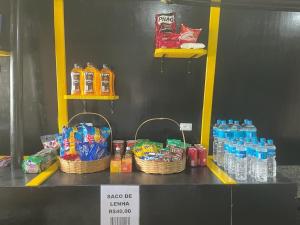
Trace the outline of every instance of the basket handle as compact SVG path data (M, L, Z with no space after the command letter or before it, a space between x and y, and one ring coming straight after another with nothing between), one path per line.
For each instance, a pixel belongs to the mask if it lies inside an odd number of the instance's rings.
M110 137L111 141L110 141L111 143L110 144L111 148L110 151L114 150L112 149L112 145L113 133L112 128L107 118L104 116L100 114L91 112L82 112L77 114L76 113L73 117L72 116L69 120L67 125L69 126L72 121L73 120L77 117L81 115L95 115L101 118L106 122L109 127L111 132Z
M176 121L170 118L166 118L160 117L162 118L153 118L146 120L140 124L136 131L135 136L135 140L137 140L137 136L140 129L147 123L152 121L165 120L170 121L174 123L180 128L180 124ZM186 146L186 142L184 132L181 130L183 140L184 144L185 148Z

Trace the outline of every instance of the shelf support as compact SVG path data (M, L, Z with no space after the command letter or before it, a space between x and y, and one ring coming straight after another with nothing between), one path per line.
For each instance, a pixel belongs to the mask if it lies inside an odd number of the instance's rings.
M57 87L57 91L58 113L58 124L59 132L61 132L64 125L66 125L68 121L68 117L67 100L64 99L64 96L67 92L66 69L65 43L65 38L64 15L64 0L54 0L54 22L55 44L56 67Z
M161 58L161 62L160 67L161 70L159 71L162 73L164 73L164 64L165 58L165 54L163 54Z
M211 123L212 105L213 101L214 83L216 64L217 51L218 39L219 26L220 14L220 7L212 6L210 9L209 30L208 45L206 67L205 79L204 94L203 106L202 113L201 136L201 143L209 150L210 135Z

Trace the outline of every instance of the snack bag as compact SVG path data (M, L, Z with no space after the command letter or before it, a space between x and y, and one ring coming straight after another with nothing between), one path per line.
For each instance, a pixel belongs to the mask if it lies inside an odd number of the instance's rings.
M166 48L170 48L174 47L175 48L179 39L176 33L176 26L175 13L169 13L165 14L156 14L155 19L155 47L158 48L164 47Z
M202 30L201 28L199 29L194 29L187 26L183 24L181 24L180 36L179 39L181 44L186 43L196 43L199 36Z
M44 149L25 159L22 164L22 168L25 173L38 173L44 170L50 166L56 159L57 157L57 153L55 149Z
M59 148L59 144L57 140L57 134L54 134L50 135L45 135L40 137L42 143L44 147L44 148L48 148L57 149Z

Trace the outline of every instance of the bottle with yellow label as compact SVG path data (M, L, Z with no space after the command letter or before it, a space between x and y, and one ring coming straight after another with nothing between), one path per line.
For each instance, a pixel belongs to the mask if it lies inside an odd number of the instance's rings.
M83 71L81 67L77 64L74 64L74 67L71 72L71 95L80 95L82 92L82 81L81 81L83 77Z
M111 69L105 64L103 64L103 68L100 71L99 82L99 86L98 88L100 96L114 96L115 94L114 81L115 83L115 75Z
M95 95L96 93L96 78L98 74L98 70L90 63L87 63L87 67L84 69L83 76L83 95Z

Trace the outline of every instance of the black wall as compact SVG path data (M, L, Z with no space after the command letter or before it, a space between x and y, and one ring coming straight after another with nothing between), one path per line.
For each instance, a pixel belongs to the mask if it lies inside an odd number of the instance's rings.
M205 57L192 61L192 75L187 75L187 60L166 59L164 75L160 73L160 60L153 57L154 15L160 12L176 11L177 24L185 23L191 26L205 28L199 40L207 44L209 9L208 4L178 5L165 5L155 1L127 1L65 0L65 10L67 73L71 70L73 63L81 63L92 62L97 65L104 63L112 65L117 75L116 90L121 99L114 103L112 115L110 102L89 101L87 107L89 111L99 112L107 116L112 123L116 138L128 139L133 137L136 128L141 121L150 117L165 116L173 118L180 122L193 122L193 131L186 134L189 142L198 142L200 135L202 102L205 68ZM261 135L274 138L278 147L278 159L280 164L299 163L299 155L296 150L300 143L297 113L300 109L298 83L300 20L300 13L286 12L254 8L234 7L224 5L221 16L213 115L213 120L220 118L234 118L241 119L245 117L253 119L259 130ZM51 0L44 1L28 0L26 4L24 24L24 83L25 153L30 154L40 149L39 135L57 132L56 85L53 22L53 5ZM144 128L141 136L162 140L170 136L180 136L175 126L164 123L155 123ZM81 101L69 101L69 116L82 111ZM1 144L1 154L8 154L8 143Z

